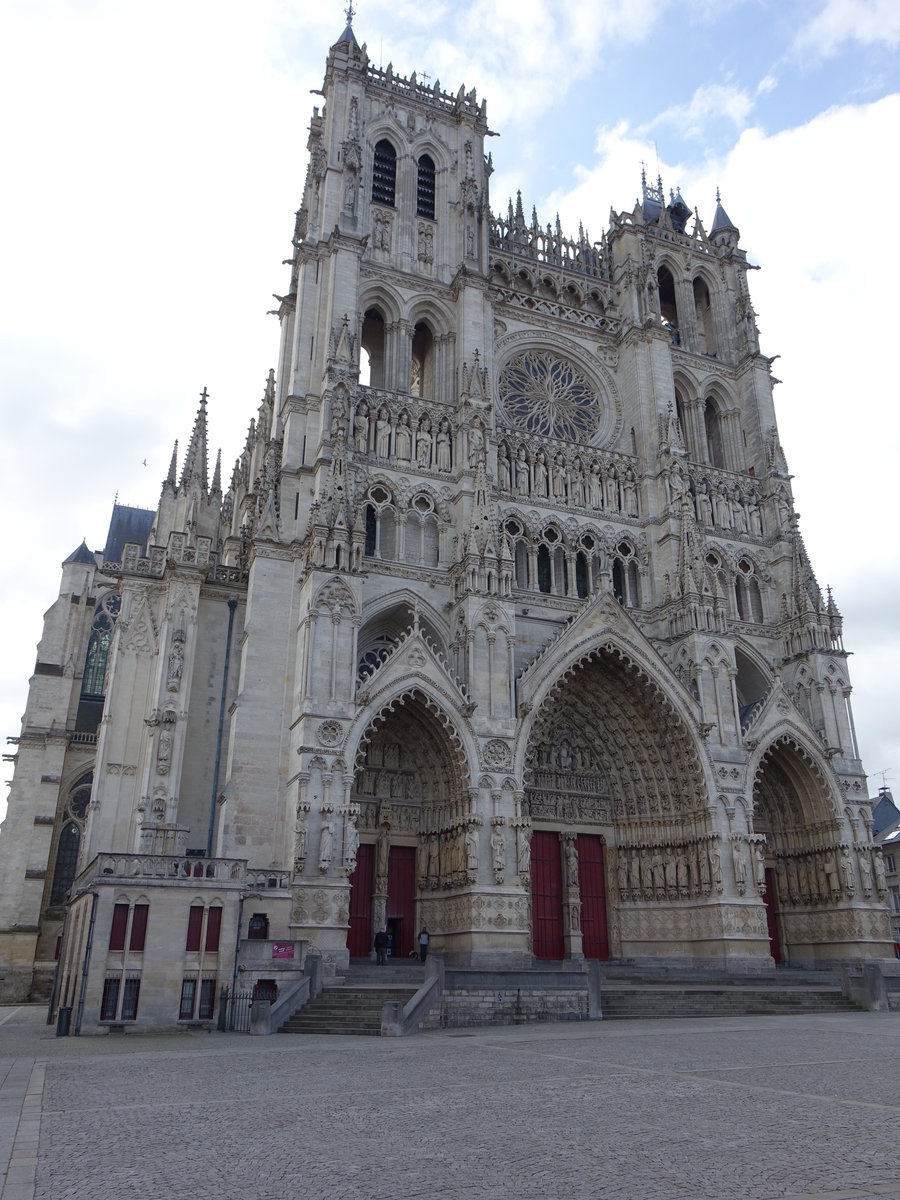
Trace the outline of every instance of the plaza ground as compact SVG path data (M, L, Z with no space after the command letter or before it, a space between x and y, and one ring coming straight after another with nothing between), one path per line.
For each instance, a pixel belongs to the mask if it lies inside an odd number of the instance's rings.
M900 1019L895 1015L865 1014L552 1024L436 1032L405 1039L226 1035L198 1031L151 1036L56 1039L38 1007L0 1008L0 1166L9 1167L1 1200L206 1200L353 1200L589 1198L724 1200L855 1200L900 1196Z

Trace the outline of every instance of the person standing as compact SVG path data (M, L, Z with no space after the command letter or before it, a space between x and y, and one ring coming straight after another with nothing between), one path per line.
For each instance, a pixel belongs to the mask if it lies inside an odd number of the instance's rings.
M386 953L389 942L388 935L385 929L379 929L374 938L374 946L376 953L376 961L377 965L386 965Z
M424 924L419 933L418 938L420 961L424 963L426 960L430 937L427 928Z

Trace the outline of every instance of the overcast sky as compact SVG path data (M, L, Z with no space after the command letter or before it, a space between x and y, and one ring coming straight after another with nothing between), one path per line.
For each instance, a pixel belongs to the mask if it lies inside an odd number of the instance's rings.
M328 51L346 22L337 0L156 0L5 0L0 9L0 101L4 115L4 184L0 191L0 390L4 435L0 449L0 520L6 539L0 619L0 735L17 735L44 613L59 591L59 564L82 540L102 548L113 500L155 508L175 437L187 442L201 388L209 387L211 450L222 445L226 481L277 355L278 331L271 294L284 291L293 225L305 174L307 126ZM896 0L485 0L360 0L353 27L375 62L486 96L495 169L491 196L495 212L521 187L526 209L599 239L610 213L634 206L643 161L711 224L717 187L752 262L762 267L750 279L765 354L778 355L776 401L802 529L820 585L831 584L845 619L856 722L871 792L900 773L900 557L893 511L900 462L897 371L892 369L896 221L900 178L900 2Z

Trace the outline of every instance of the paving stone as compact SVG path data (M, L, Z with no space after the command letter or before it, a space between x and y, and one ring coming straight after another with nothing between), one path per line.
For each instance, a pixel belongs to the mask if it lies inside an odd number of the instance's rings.
M674 1200L856 1200L900 1198L900 1167L885 1132L900 1120L900 1023L894 1015L839 1014L810 1016L641 1022L564 1023L426 1033L408 1039L294 1038L187 1033L152 1037L54 1039L26 1024L0 1029L0 1054L13 1048L19 1061L47 1060L34 1200L207 1200L281 1200L301 1193L305 1200L474 1200L548 1200ZM1 1200L33 1200L21 1190L17 1170Z

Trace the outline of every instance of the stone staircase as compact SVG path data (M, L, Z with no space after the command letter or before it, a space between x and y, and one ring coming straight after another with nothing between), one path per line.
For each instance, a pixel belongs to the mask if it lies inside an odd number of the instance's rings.
M859 1011L858 1007L843 995L838 974L833 972L794 970L782 967L773 976L736 977L723 974L643 975L636 973L606 975L601 986L603 1019L648 1019L721 1016L815 1014Z
M364 961L352 963L342 982L326 986L316 998L302 1008L282 1026L279 1032L288 1033L380 1036L382 1010L387 1001L398 1001L405 1005L418 989L425 977L424 965L411 961L404 961L382 967Z

